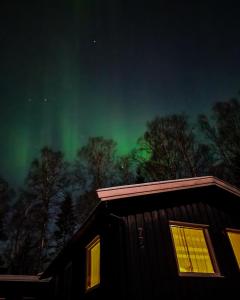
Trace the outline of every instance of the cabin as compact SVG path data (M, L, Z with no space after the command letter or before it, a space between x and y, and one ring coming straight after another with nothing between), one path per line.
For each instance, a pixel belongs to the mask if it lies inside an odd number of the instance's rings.
M88 218L68 244L43 273L41 278L51 282L51 299L112 299L119 300L138 299L143 300L168 299L179 300L202 299L232 299L239 293L240 271L240 190L229 184L212 176L200 177L138 184L100 189L96 191L99 202Z

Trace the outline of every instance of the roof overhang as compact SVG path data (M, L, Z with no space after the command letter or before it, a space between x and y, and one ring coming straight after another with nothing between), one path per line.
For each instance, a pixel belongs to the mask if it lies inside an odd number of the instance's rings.
M227 191L239 197L240 197L240 190L237 188L215 177L211 176L206 176L202 177L198 177L181 179L162 181L146 183L121 186L99 189L97 191L98 198L102 201L107 201L119 199L139 196L151 194L164 193L174 191L204 187L211 186L215 186Z
M7 282L40 282L39 277L40 276L28 275L13 275L4 274L0 275L0 282L4 281Z

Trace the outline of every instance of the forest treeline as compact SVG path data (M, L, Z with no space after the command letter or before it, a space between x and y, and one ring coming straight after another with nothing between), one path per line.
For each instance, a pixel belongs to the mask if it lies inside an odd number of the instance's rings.
M14 191L2 176L0 180L0 247L1 251L0 264L6 272L14 274L35 274L41 272L57 253L61 250L97 203L95 192L97 188L144 182L210 175L214 175L235 185L240 186L239 180L240 176L240 103L238 99L215 103L209 115L200 115L193 125L186 114L176 114L165 116L158 116L146 124L145 132L138 140L134 149L126 155L118 155L117 144L114 140L101 137L90 137L85 145L80 148L76 155L76 160L70 163L65 161L63 152L44 147L36 158L31 164L24 184L20 190Z

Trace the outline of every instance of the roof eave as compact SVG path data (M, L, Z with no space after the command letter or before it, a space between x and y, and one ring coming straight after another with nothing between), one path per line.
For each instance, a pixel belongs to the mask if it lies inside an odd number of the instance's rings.
M98 197L102 201L109 201L117 199L134 197L143 195L159 193L164 193L173 191L197 188L211 186L216 186L236 195L240 197L240 190L233 186L213 176L206 176L202 177L187 178L174 180L153 182L147 183L130 185L126 186L121 186L110 188L101 189L97 190Z

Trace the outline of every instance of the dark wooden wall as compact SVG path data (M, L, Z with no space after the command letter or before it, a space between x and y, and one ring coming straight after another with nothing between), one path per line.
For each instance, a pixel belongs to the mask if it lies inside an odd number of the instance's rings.
M55 299L84 299L93 300L98 299L113 300L155 300L159 299L192 300L215 298L224 299L235 299L233 295L238 292L238 286L240 282L240 273L227 236L224 228L233 228L240 229L240 198L217 188L205 188L197 189L111 201L107 206L106 210L99 220L92 222L79 239L73 249L57 272L55 290ZM221 273L221 277L184 277L179 276L170 232L169 221L180 221L188 223L203 224L209 225L208 229L218 265ZM86 264L85 247L98 233L101 237L101 286L86 293L85 288L85 276Z
M120 233L115 232L119 236L120 242L112 236L112 243L116 243L116 250L111 263L114 267L114 258L118 276L111 276L112 284L115 288L115 299L138 299L142 300L153 299L197 299L223 297L231 299L233 292L237 291L240 280L240 273L227 236L224 228L233 228L240 229L240 199L225 192L214 189L177 192L166 195L148 196L143 205L135 199L129 199L128 204L120 204L114 213L124 218L119 224ZM180 221L190 223L209 225L209 233L219 268L221 273L221 277L187 277L179 276L170 232L169 221ZM130 210L130 215L126 212Z

